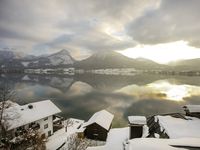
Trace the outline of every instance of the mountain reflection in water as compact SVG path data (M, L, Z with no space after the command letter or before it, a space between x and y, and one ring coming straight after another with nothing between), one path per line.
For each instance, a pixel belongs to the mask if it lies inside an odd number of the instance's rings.
M182 112L182 106L186 104L200 104L200 77L174 76L149 75L145 74L140 74L133 76L121 76L101 75L87 74L70 76L62 75L38 75L16 74L2 74L0 78L0 87L5 83L9 85L16 91L17 102L23 104L47 99L51 99L62 111L61 115L67 118L72 117L87 120L93 113L102 109L106 109L115 114L113 126L118 127L127 125L127 115L150 115L158 113Z

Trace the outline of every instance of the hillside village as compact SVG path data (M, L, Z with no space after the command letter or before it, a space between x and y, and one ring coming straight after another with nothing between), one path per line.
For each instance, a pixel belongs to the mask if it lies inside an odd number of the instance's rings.
M0 150L200 150L200 20L200 0L0 0Z
M5 107L1 123L6 134L0 145L2 149L9 145L10 148L25 144L27 139L38 135L42 141L43 149L51 150L60 149L76 149L99 150L109 150L113 149L118 150L123 150L158 149L174 150L185 149L200 149L200 132L199 128L200 124L200 105L187 105L183 107L185 114L178 113L164 114L158 114L149 117L141 116L127 116L128 123L126 127L120 128L112 128L112 121L115 116L111 113L105 110L101 110L93 114L90 119L86 121L72 118L65 119L58 114L62 111L50 100L41 101L22 105L9 101L5 102ZM33 146L28 147L27 148L33 148Z

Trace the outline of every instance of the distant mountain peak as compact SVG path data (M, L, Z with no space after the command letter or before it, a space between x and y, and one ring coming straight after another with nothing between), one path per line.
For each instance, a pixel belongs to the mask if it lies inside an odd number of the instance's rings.
M107 57L118 57L116 56L120 57L119 56L127 57L123 55L122 55L119 53L115 51L100 51L102 52L97 52L92 55L91 57L98 58L102 58L103 59Z
M144 69L156 69L162 67L162 65L158 64L157 63L150 60L146 59L139 60L130 58L119 53L115 51L105 51L97 53L96 53L84 60L77 62L76 65L77 68L92 69L96 69L115 68L127 68Z
M50 59L49 60L51 65L56 66L61 64L63 65L72 64L74 63L74 59L73 59L68 51L64 49L60 50L59 52L52 54L46 58Z
M63 49L58 52L60 53L65 53L69 54L68 50L64 49Z
M65 49L63 49L59 51L50 55L50 56L53 55L70 55L70 53Z

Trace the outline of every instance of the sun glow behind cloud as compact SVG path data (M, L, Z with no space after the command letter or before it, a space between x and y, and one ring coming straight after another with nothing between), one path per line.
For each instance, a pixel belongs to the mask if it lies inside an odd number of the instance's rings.
M161 81L159 82L152 83L148 85L147 86L166 95L166 99L172 100L175 101L182 101L184 97L188 97L191 96L189 90L190 89L192 88L186 85L180 85L172 84L168 82L164 81Z
M183 59L187 59L200 58L200 50L187 44L189 43L185 41L178 41L174 42L162 44L150 45L145 45L139 44L135 47L126 49L127 50L119 51L118 52L128 57L133 58L137 58L141 57L145 58L150 59L159 63L165 64L171 61L175 61Z
M200 87L196 86L181 84L177 84L169 82L171 81L165 80L160 80L146 85L145 86L131 85L128 86L114 92L118 92L126 94L131 95L138 98L139 99L146 99L155 98L159 99L175 101L180 102L185 100L184 98L195 96L199 96L200 94Z

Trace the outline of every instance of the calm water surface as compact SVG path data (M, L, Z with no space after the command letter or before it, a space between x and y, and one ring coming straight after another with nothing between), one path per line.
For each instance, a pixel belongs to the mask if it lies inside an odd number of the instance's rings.
M87 74L70 76L64 75L38 75L16 74L2 74L0 78L0 87L5 83L9 85L16 91L17 103L23 104L47 99L51 99L62 111L61 115L67 118L72 117L87 120L94 112L105 109L113 113L115 116L113 124L114 127L121 127L127 125L127 116L130 115L147 115L146 116L159 113L182 112L182 106L186 104L200 104L200 77L178 76L168 76L154 75L140 74L132 76L123 76L97 75Z

